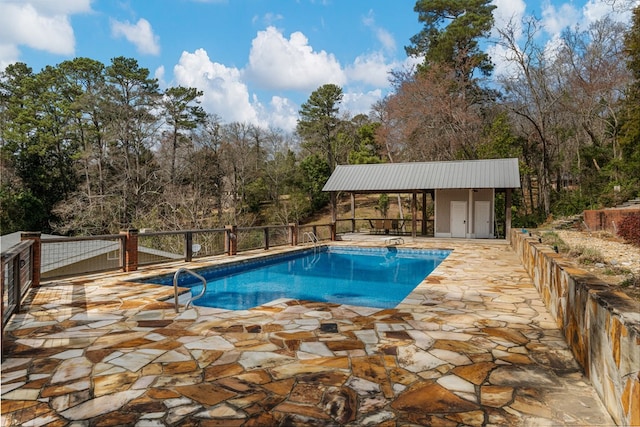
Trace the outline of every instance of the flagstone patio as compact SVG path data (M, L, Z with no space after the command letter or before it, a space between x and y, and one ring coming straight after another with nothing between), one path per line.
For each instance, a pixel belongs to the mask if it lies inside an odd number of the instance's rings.
M505 241L472 241L405 238L404 247L454 249L453 253L395 309L381 309L282 299L250 310L234 311L197 307L176 313L170 299L173 288L124 282L131 278L228 261L225 257L144 269L135 273L106 273L48 282L30 293L28 306L8 324L2 342L2 426L96 426L119 425L144 426L213 426L366 425L499 426L614 425L610 417L582 372L517 257ZM380 240L347 244L382 245ZM263 255L262 251L242 255L233 259Z

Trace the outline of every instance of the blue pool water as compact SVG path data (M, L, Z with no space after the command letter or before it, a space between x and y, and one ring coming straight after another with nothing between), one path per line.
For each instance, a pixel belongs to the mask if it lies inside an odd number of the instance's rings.
M252 308L279 298L288 298L383 308L394 308L428 275L447 257L450 251L442 250L419 250L391 248L367 248L323 247L316 253L312 250L227 266L197 270L207 281L207 293L201 298L194 301L196 305L236 310ZM198 295L202 289L201 283L189 275L180 275L179 286L191 287L192 295ZM173 275L144 280L149 283L173 284Z

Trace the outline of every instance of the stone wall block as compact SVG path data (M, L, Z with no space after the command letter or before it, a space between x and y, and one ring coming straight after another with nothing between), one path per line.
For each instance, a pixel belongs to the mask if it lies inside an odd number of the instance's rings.
M622 408L624 413L629 421L629 425L640 425L640 405L637 404L640 400L640 378L637 376L631 376L625 379L626 381L622 398Z
M512 230L510 243L520 258L551 315L563 332L572 352L615 422L620 425L640 425L640 315L637 302L581 269L577 268L546 246L516 230Z

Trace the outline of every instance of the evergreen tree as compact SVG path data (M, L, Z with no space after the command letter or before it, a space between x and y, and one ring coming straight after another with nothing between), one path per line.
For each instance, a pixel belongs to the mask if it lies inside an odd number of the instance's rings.
M424 56L423 70L435 64L445 65L455 71L456 79L465 82L472 80L474 73L478 71L485 76L489 76L493 69L493 65L488 55L480 50L479 39L488 37L494 22L492 12L496 7L491 0L417 0L414 9L418 14L418 20L425 25L422 30L410 39L412 44L404 48L409 56Z
M303 146L313 152L320 152L326 157L327 163L331 171L335 170L336 162L336 154L338 150L337 143L337 134L341 120L338 116L339 106L343 96L342 88L334 84L325 84L312 93L307 102L303 103L299 112L300 118L297 124L297 131L303 140Z
M628 59L627 65L633 76L634 81L628 88L625 106L623 113L623 122L621 131L620 144L623 158L621 166L627 174L629 182L628 185L636 188L636 196L640 195L640 5L633 10L632 26L625 38L625 46Z

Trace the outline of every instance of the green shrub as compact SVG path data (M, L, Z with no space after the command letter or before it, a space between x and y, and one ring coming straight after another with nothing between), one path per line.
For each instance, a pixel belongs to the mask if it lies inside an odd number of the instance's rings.
M640 246L640 214L632 214L624 217L618 226L618 235L628 242L636 246Z
M604 257L598 249L589 247L579 246L570 248L568 255L572 257L577 259L579 263L589 265L599 263L604 263L605 261Z

